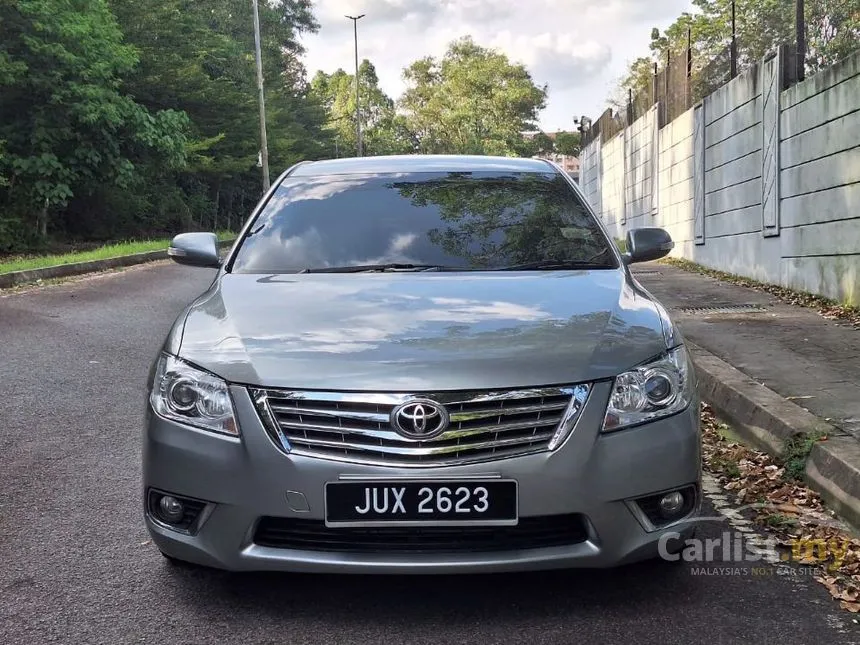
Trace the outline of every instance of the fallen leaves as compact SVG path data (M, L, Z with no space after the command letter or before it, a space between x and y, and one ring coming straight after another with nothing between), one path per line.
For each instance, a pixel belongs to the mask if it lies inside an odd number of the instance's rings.
M663 258L661 262L687 271L701 274L725 282L757 291L768 293L785 303L814 309L825 319L849 323L856 329L860 329L860 308L843 304L818 295L796 291L785 287L760 282L739 276L707 268L686 260L675 258Z
M860 539L852 535L841 523L834 512L825 507L819 495L799 481L788 476L785 468L773 457L726 438L726 426L718 422L709 406L703 404L702 419L704 468L713 475L723 488L736 494L737 503L746 506L754 521L765 531L775 536L784 552L785 560L816 568L815 579L824 586L844 610L860 614Z

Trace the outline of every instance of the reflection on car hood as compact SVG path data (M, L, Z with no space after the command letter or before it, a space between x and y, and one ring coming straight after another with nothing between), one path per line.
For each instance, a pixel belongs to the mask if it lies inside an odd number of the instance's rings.
M183 327L180 356L233 382L277 387L341 390L425 391L453 389L477 389L562 384L607 378L660 353L665 348L660 318L647 294L627 283L622 270L532 272L528 273L275 275L270 276L226 274L189 308Z

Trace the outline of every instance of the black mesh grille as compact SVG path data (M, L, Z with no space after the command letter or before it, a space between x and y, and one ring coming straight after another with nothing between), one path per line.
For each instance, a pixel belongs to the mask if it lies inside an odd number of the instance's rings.
M261 517L254 536L254 543L267 547L315 551L363 553L438 553L485 552L565 546L584 542L587 538L586 524L582 515L553 516L520 518L518 525L505 527L376 527L370 528L326 527L324 521L271 517Z

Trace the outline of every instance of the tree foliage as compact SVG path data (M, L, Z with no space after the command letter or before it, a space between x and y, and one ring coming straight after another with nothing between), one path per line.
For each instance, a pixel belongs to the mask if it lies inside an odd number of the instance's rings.
M184 230L237 228L261 195L260 136L251 2L243 0L0 0L0 252L33 250L67 240L99 241L176 233ZM364 153L372 155L417 152L481 153L511 155L578 149L578 141L526 140L546 102L547 89L536 84L523 66L466 38L452 43L443 57L418 59L403 71L409 87L398 102L381 89L374 64L365 60L358 71ZM299 36L319 30L311 0L273 0L259 3L271 180L296 161L356 154L355 78L341 69L307 78Z
M19 229L21 236L47 234L48 214L68 205L70 198L91 195L99 186L110 185L126 189L133 181L136 164L152 160L172 168L184 164L184 145L188 122L185 114L168 108L151 112L121 91L121 79L137 62L135 49L123 43L120 28L104 0L21 0L1 4L0 41L4 98L0 104L0 138L5 142L0 164L0 176L7 177L0 199L4 213L2 230ZM36 223L14 217L15 213L36 214Z
M688 43L688 29L690 40L694 93L707 92L728 80L732 0L693 0L695 12L684 12L664 31L652 29L650 45L651 57L640 57L630 63L610 101L616 107L625 106L629 89L634 95L650 92L655 60L661 68L665 67L667 54L676 64L684 65L683 59ZM812 74L839 61L860 47L860 2L856 0L805 0L805 13L807 49L806 74ZM794 0L745 0L735 2L738 69L745 69L775 51L782 44L794 44L796 37L796 5Z
M558 154L570 156L579 156L581 149L581 136L579 132L560 132L556 135L555 142L555 150Z
M362 132L363 154L368 155L401 154L411 152L413 145L406 127L404 118L396 113L395 101L379 87L379 81L374 65L365 59L359 67L359 102ZM338 68L332 75L318 71L311 83L311 95L326 108L328 116L328 128L333 134L336 145L335 156L348 156L357 152L356 104L355 99L355 77Z
M481 47L467 37L452 42L441 61L429 56L416 61L403 71L408 86L399 104L406 116L406 124L414 139L418 151L425 153L519 154L527 149L522 133L534 129L538 113L546 106L547 88L537 86L523 65L513 63L502 53Z
M211 228L239 222L260 194L259 129L253 42L253 14L245 0L151 0L0 0L0 142L0 250L35 246L47 237L100 239L170 232L197 226ZM317 29L309 0L284 0L260 5L271 167L283 168L301 159L324 154L329 146L323 107L310 96L297 36Z

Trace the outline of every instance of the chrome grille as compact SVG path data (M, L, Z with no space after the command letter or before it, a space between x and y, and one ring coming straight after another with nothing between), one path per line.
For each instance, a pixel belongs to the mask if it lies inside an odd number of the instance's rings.
M583 384L573 386L484 392L456 392L408 394L356 393L251 389L251 394L263 422L274 441L286 452L354 462L406 466L450 465L499 459L553 449L573 430L591 387ZM429 399L445 407L451 422L444 432L433 438L418 439L401 436L391 425L391 415L396 406L414 399Z

